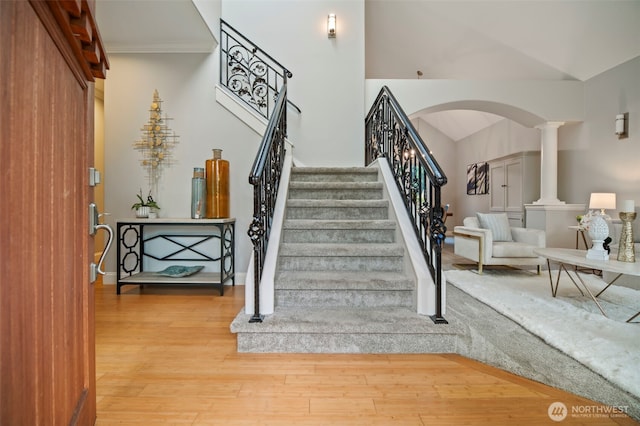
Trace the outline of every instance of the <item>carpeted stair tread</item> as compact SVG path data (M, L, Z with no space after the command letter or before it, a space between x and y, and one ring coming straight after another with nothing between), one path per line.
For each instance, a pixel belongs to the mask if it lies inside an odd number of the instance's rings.
M290 189L326 190L357 190L364 189L381 190L384 185L380 182L320 182L292 181L289 185Z
M274 283L276 290L331 290L338 289L350 290L355 289L375 291L395 291L399 290L412 291L414 288L413 280L409 278L402 273L379 271L374 272L362 271L281 271L276 275Z
M454 320L447 324L436 324L427 316L420 315L410 308L396 307L361 308L341 308L285 307L276 309L273 315L266 316L262 323L248 323L251 315L240 313L231 324L232 333L243 332L270 333L330 333L334 334L347 333L389 333L410 335L415 334L454 334L460 331Z
M280 256L301 256L299 257L312 256L347 257L355 256L396 257L404 255L404 249L402 245L393 243L371 244L335 244L325 243L321 244L317 243L283 243L280 247Z
M353 200L321 199L287 199L287 208L296 207L316 208L323 207L339 208L344 207L388 207L388 201L380 199L368 200L361 200L357 199Z
M354 219L348 220L328 220L306 219L289 219L284 221L283 228L286 229L329 229L333 230L338 229L373 229L377 230L384 229L396 229L396 222L389 220L377 220L373 219L369 220L358 220Z
M347 168L308 167L303 168L297 167L293 167L291 174L291 181L319 182L324 181L347 181L351 182L356 181L360 182L365 181L376 181L378 176L378 170L374 168L357 167Z
M295 174L363 174L372 174L377 176L378 172L378 169L370 167L292 167L292 173Z
M323 182L301 182L291 181L289 184L289 199L329 199L336 200L373 199L378 200L382 198L383 183L379 182L335 182L331 181Z

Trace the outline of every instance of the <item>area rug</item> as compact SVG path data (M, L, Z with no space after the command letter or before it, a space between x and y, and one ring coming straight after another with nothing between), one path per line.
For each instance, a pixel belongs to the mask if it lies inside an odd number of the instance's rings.
M482 275L468 270L450 270L445 272L447 283L451 284L516 322L551 345L635 396L640 396L640 323L625 323L628 319L640 310L640 290L613 285L598 298L608 317L603 316L586 292L582 295L563 271L556 298L552 297L548 272L538 275L531 271L508 270L485 270ZM580 274L595 295L606 285L599 277L588 274ZM551 271L555 282L557 271ZM639 316L633 321L640 321Z

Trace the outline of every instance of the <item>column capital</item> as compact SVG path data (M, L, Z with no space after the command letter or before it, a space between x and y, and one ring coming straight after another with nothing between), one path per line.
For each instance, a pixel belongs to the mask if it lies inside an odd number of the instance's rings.
M535 128L540 129L556 129L560 127L566 123L567 122L557 121L550 121L535 126Z

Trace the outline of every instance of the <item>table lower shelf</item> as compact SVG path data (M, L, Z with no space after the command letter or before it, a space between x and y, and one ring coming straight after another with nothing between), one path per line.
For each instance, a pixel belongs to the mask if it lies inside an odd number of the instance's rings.
M221 274L217 272L199 272L190 276L180 277L172 277L166 276L153 272L140 272L128 277L120 279L117 284L117 294L120 294L120 288L125 285L142 285L146 284L157 285L195 285L204 286L208 285L217 286L223 296L223 288L224 284L221 280ZM226 279L232 279L231 276Z

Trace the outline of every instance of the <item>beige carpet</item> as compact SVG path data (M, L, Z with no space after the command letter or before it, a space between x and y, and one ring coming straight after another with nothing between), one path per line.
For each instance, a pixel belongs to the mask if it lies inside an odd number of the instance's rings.
M598 299L609 318L602 315L594 302L587 295L583 296L564 273L561 279L557 297L552 298L549 279L547 272L540 275L527 271L511 270L488 270L482 275L466 270L452 270L444 272L448 282L513 320L554 347L570 356L635 396L640 396L640 323L630 323L624 322L640 310L640 291L624 287L612 286ZM583 278L595 294L606 284L595 275L582 274Z

